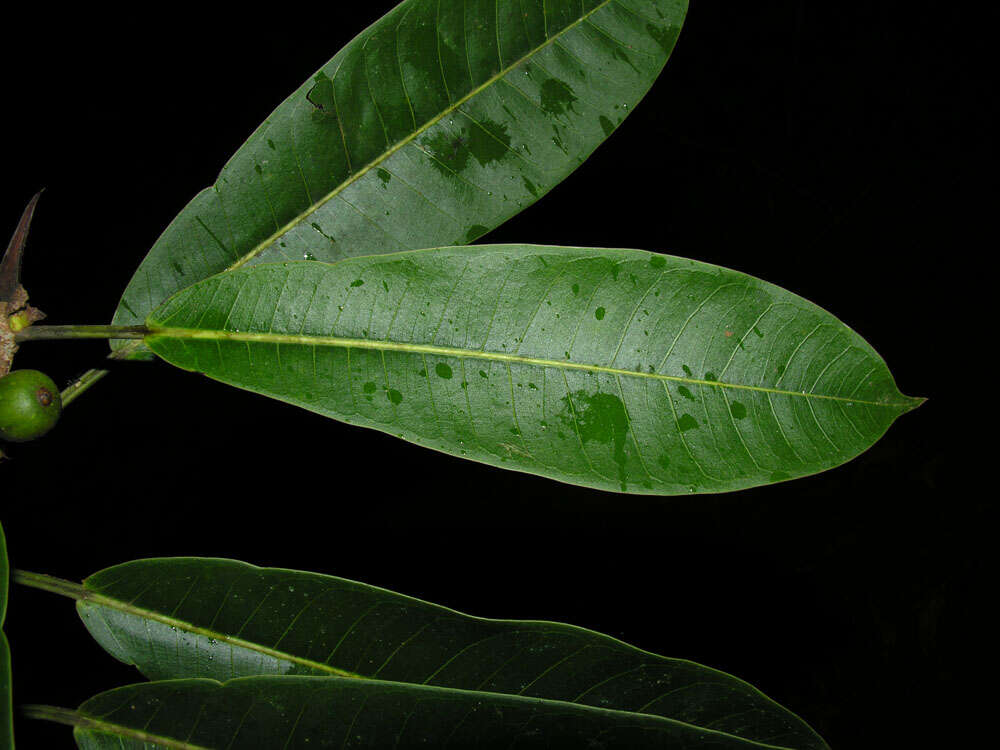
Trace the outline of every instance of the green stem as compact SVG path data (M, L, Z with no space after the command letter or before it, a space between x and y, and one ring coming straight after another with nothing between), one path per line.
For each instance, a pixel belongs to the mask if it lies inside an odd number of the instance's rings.
M155 735L143 729L132 728L84 715L77 711L46 705L27 705L21 708L23 713L27 718L49 721L74 727L82 730L117 738L123 748L125 744L124 739L135 740L136 744L129 742L129 746L137 746L139 742L144 747L168 748L172 750L208 750L207 748L171 738Z
M43 720L75 727L82 723L82 719L77 712L72 710L58 707L43 705L26 705L20 708L24 716L31 719Z
M108 370L96 369L90 369L78 378L61 392L61 399L63 407L70 403L99 381L110 372Z
M80 376L61 393L62 403L65 406L87 391L94 385L105 377L111 371L103 369L91 369ZM127 359L137 344L130 344L117 350L108 355L108 359L117 360L123 360Z
M48 575L19 570L14 570L12 576L15 583L37 589L60 595L77 600L87 598L88 593L84 587L73 582Z
M53 325L49 326L31 326L15 333L15 341L18 343L35 340L92 339L142 339L147 335L148 329L144 326L75 325Z

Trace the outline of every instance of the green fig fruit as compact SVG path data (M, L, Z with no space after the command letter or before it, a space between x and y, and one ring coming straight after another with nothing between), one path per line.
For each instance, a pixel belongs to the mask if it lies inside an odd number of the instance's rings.
M51 379L43 373L36 370L17 370L0 379L0 439L12 442L26 442L43 436L53 428L59 419L63 407L59 389Z

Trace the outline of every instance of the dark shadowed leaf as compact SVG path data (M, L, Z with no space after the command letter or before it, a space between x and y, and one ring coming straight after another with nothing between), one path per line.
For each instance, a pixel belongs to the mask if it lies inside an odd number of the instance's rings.
M762 750L776 746L757 743L658 717L507 695L344 678L258 677L236 679L222 684L209 680L182 680L142 684L117 689L90 699L76 713L34 706L31 715L74 725L77 744L84 750L167 748L179 750L306 750L313 748L480 748L484 750L526 750L530 748L577 748L581 750L664 750Z
M263 569L227 559L169 558L129 562L93 575L80 586L34 574L20 574L23 582L73 597L87 629L111 653L152 679L200 677L220 680L261 674L348 677L547 699L661 717L763 743L820 750L826 744L800 719L736 677L689 661L658 656L594 632L559 623L481 619L364 584L323 575L279 569Z
M5 750L14 748L12 711L12 679L9 644L4 633L0 630L0 747Z
M0 629L0 748L5 750L14 748L13 738L11 674L10 652L5 634ZM9 580L9 565L7 556L5 536L2 525L0 525L0 627L2 627L5 619Z

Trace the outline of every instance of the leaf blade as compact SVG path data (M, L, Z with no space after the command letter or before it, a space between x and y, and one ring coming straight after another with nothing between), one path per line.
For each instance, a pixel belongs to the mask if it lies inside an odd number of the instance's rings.
M371 586L334 577L288 570L260 568L230 560L187 558L138 560L104 570L88 578L77 595L79 615L95 639L119 660L134 665L151 680L195 677L219 679L262 674L339 677L382 680L523 696L660 716L765 743L821 750L825 745L803 721L746 683L730 675L688 661L657 656L597 633L558 623L481 619Z
M206 680L182 680L134 685L104 693L84 703L77 712L75 736L80 747L87 750L155 745L183 750L220 750L231 748L306 748L318 746L415 748L429 746L500 748L591 747L596 736L607 750L655 748L725 748L754 750L775 747L659 718L512 696L340 678L259 677L235 679L224 683Z
M5 535L3 529L2 524L0 524L0 626L2 626L5 620L9 588L9 580L10 574Z
M436 249L352 259L333 264L272 264L223 274L182 291L149 317L146 345L171 364L344 421L377 429L453 455L599 489L651 494L728 491L816 473L848 461L872 445L897 417L921 403L900 394L885 363L861 337L821 309L784 290L736 271L643 251L502 245Z
M428 0L407 0L364 31L274 111L226 165L215 185L196 195L159 238L126 289L113 321L123 326L139 322L171 293L220 271L253 263L313 257L321 260L472 241L538 199L582 162L642 98L667 60L686 12L687 0L561 0L547 4L544 18L530 2L524 18L517 0L459 6Z
M12 703L12 678L9 643L4 632L0 630L0 747L14 749ZM2 524L0 524L0 629L4 624L7 605L9 582L9 564L6 545L6 541Z

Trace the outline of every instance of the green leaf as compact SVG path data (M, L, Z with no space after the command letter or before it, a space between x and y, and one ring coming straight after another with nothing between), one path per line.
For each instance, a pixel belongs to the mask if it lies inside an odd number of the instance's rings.
M12 705L12 676L9 645L5 634L0 630L0 747L4 750L14 750Z
M6 547L6 541L2 524L0 524L0 626L2 626L5 620L7 604L9 583L9 564Z
M490 620L477 618L371 586L329 576L279 569L263 569L232 560L172 558L134 561L98 572L80 586L34 574L20 573L20 582L76 598L79 615L96 640L119 660L134 665L150 679L199 677L223 680L260 674L344 677L515 695L658 716L760 742L798 748L826 748L823 742L803 721L746 683L727 674L687 661L654 655L593 631L551 622Z
M575 169L621 122L654 82L674 45L687 9L687 0L469 0L463 3L406 0L354 39L274 111L224 167L215 185L199 193L169 226L139 268L123 296L113 322L124 325L139 323L172 293L223 270L270 260L338 260L344 257L471 242L535 201Z
M349 748L481 748L485 750L526 750L530 748L600 748L604 750L685 749L762 749L775 747L657 717L515 696L343 678L253 677L221 683L210 680L181 680L133 685L101 694L83 704L76 713L45 707L32 707L30 715L73 725L78 746L84 750L163 748L190 750Z
M861 337L820 308L776 286L728 269L643 251L522 246L479 246L419 251L346 260L332 265L305 262L264 265L218 275L179 293L149 317L148 347L174 365L353 424L374 428L453 455L601 489L654 494L729 491L815 473L848 461L872 445L896 418L921 402L900 394L884 362Z
M5 750L14 748L13 733L12 704L12 678L9 646L5 634L0 629L0 748ZM6 548L6 542L2 524L0 524L0 628L5 620L9 581L9 566Z

